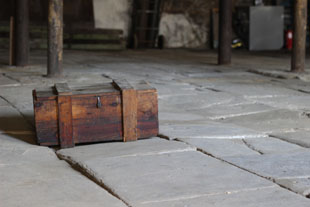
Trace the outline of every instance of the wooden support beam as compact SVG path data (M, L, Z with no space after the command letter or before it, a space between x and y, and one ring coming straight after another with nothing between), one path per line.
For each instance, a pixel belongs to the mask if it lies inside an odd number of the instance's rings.
M50 77L57 77L62 76L63 70L62 61L63 63L63 0L49 0L48 21L48 67L47 76Z
M231 62L231 51L232 31L232 0L220 0L219 5L220 3L219 16L219 42L218 59L218 63L219 65L230 64Z
M14 31L15 37L15 48L14 52L15 56L14 61L14 65L19 66L24 66L28 65L29 59L29 1L27 0L15 0L15 33Z
M293 43L293 47L291 65L291 71L294 72L304 72L305 65L306 45L306 40L307 18L307 0L295 0L294 3L294 24Z
M15 53L14 42L15 42L14 37L14 18L12 15L10 18L10 35L9 50L9 64L10 66L14 65L15 61L14 60Z

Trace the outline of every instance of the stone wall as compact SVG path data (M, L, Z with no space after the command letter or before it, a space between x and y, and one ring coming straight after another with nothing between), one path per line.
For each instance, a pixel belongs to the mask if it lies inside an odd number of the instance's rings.
M94 7L95 25L96 28L113 29L120 29L124 31L124 35L127 36L130 28L131 22L131 10L132 0L93 0Z
M218 0L164 0L162 7L162 14L160 24L160 34L164 35L165 39L165 46L175 48L177 47L196 48L198 47L204 48L209 46L210 34L211 12L212 8L218 7Z

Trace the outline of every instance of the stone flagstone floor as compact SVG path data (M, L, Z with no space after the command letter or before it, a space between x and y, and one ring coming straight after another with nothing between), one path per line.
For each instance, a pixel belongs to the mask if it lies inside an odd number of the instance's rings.
M64 60L65 77L58 79L49 79L42 77L46 72L46 56L44 51L32 51L30 66L23 68L6 66L7 51L0 51L0 207L31 206L59 206L94 207L98 206L117 207L125 206L140 207L199 207L204 206L224 207L239 206L254 207L310 207L310 79L308 74L293 74L286 72L289 68L289 54L281 53L250 53L243 51L235 51L232 66L216 66L216 53L207 51L165 50L148 50L118 52L97 52L65 51ZM114 78L124 78L132 82L145 80L158 89L160 132L158 137L127 143L116 142L86 145L61 150L53 148L36 146L33 120L32 89L51 86L56 82L68 82L70 86L85 85L108 82Z

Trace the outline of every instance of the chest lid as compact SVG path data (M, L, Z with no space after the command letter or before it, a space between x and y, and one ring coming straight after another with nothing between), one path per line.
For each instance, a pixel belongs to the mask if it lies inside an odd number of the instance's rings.
M119 95L122 90L129 89L133 89L139 92L156 92L156 89L152 87L145 81L136 82L131 84L127 81L123 79L124 80L113 80L113 82L107 83L99 84L84 86L70 86L66 83L57 83L52 87L38 89L34 90L33 95L35 99L54 99L60 95L80 96L99 95Z

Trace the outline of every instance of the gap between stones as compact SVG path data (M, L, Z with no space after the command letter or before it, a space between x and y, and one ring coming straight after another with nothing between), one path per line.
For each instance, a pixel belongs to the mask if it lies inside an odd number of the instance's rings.
M275 179L271 178L272 177L267 177L260 175L245 168L239 166L235 164L218 157L214 156L213 154L209 153L206 151L200 148L196 148L198 152L200 152L206 155L216 159L220 161L224 162L240 169L257 176L272 182L280 187L296 194L300 196L304 197L304 196L300 194L285 186L278 184ZM194 147L196 146L192 146L192 145L182 141L183 140L175 139L173 140L178 141L186 144L190 146ZM310 194L308 195L305 196L305 197L310 199Z
M9 79L17 82L20 83L20 81L18 79L14 78L11 76L5 73L2 73L3 76Z
M243 142L245 146L254 151L260 154L261 155L265 154L264 153L254 148L253 146L248 143L247 143L245 139L242 139L242 143Z
M292 141L279 137L278 137L274 135L269 135L270 137L276 139L286 142L290 144L293 144L301 147L307 149L309 149L309 147L305 146L301 143L299 143Z
M58 154L57 155L57 151L55 151L55 153L59 160L62 160L67 162L72 168L74 170L80 173L87 178L105 190L113 196L124 203L124 204L129 207L133 207L128 203L119 195L108 186L103 183L105 182L101 179L97 179L95 173L89 169L87 169L79 163L75 162L69 157ZM227 161L221 158L217 157L210 153L200 148L198 148L189 144L178 139L174 139L174 141L178 141L195 148L197 152L199 152L218 160L221 161L238 168L254 175L260 177L264 179L272 182L278 186L289 191L294 193L300 196L305 197L285 186L279 184L273 179L269 177L265 177L256 173ZM256 150L251 147L243 138L242 140L246 146L262 155L263 153ZM161 135L157 137L171 141L169 137L162 135ZM306 195L305 198L310 198L310 195Z
M123 199L115 192L109 187L108 186L104 184L103 180L99 179L96 178L95 173L88 169L84 168L79 163L75 162L71 159L68 158L70 157L63 156L59 154L58 155L56 150L55 153L59 160L65 161L66 162L70 165L72 169L78 172L82 175L89 179L89 180L93 182L105 190L113 196L124 203L126 206L131 207L133 207Z

